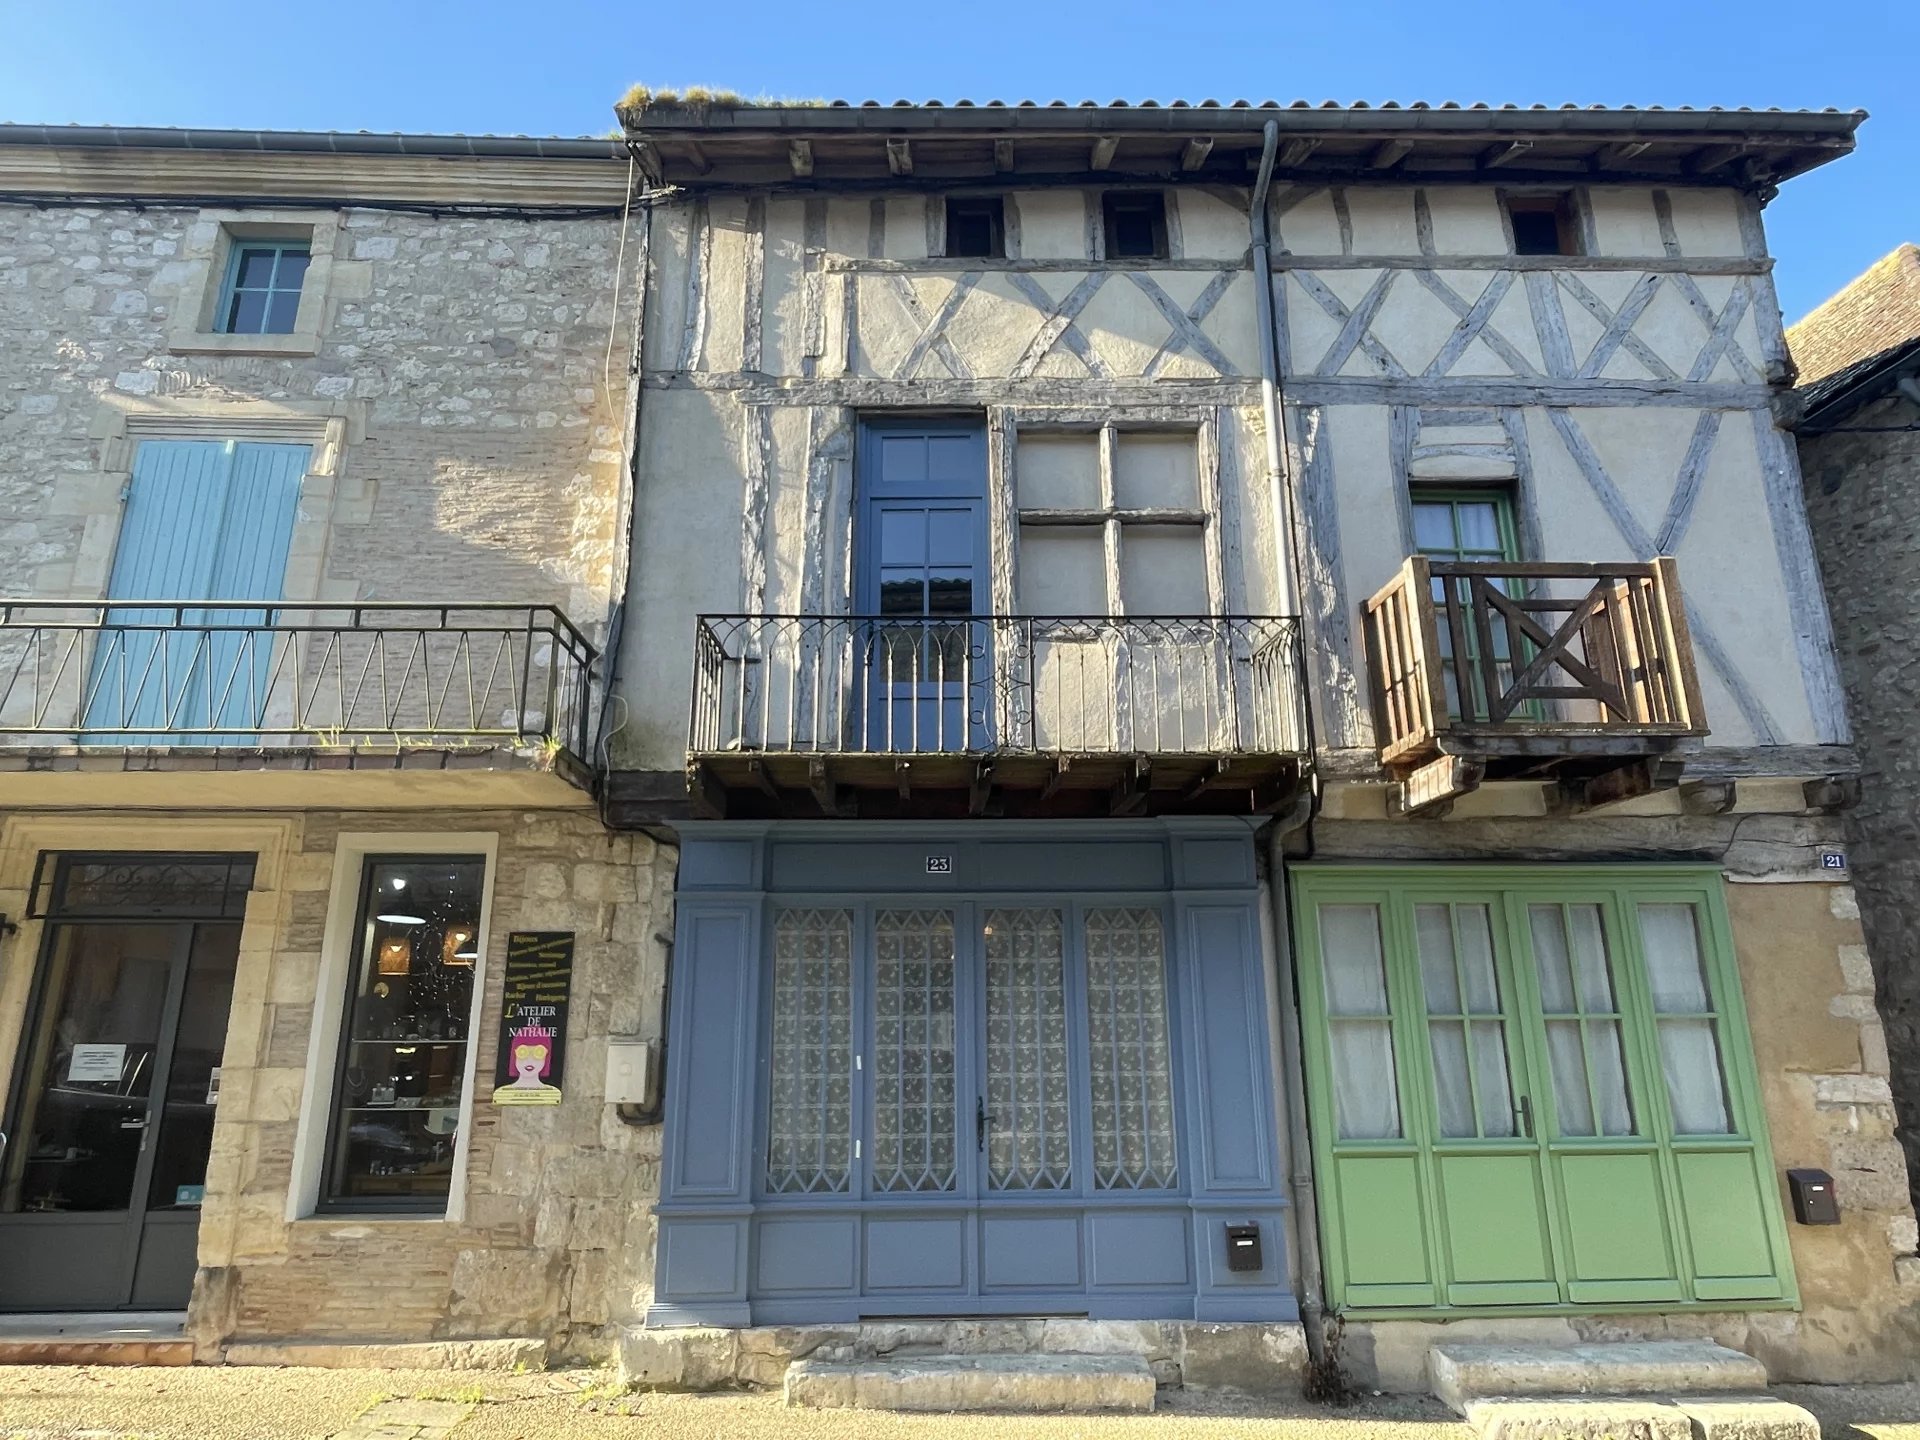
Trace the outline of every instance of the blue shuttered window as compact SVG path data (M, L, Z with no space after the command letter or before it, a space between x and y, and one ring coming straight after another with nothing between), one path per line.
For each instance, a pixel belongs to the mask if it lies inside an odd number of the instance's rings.
M93 660L85 728L99 744L210 744L209 732L260 729L272 649L269 637L245 627L267 624L270 609L210 610L188 602L280 599L299 490L311 456L308 446L230 441L143 441L138 450L107 599L151 604L112 604ZM246 743L246 734L227 734L226 743Z

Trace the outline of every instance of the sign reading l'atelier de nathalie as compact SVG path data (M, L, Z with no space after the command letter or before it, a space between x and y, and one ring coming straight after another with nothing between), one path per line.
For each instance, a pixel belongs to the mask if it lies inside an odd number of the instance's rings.
M565 1038L575 937L571 932L512 932L508 938L494 1103L504 1105L558 1105L562 1099Z

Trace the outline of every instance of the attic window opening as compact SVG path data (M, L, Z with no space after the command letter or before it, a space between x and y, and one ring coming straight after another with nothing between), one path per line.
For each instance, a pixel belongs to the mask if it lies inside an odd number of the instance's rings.
M1576 256L1584 253L1574 198L1570 191L1556 194L1509 196L1505 200L1516 255L1545 255Z
M946 205L946 255L950 257L1005 258L1005 238L1003 202L1001 196L950 198Z
M1168 244L1165 196L1159 191L1109 191L1102 199L1106 258L1111 259L1168 259Z

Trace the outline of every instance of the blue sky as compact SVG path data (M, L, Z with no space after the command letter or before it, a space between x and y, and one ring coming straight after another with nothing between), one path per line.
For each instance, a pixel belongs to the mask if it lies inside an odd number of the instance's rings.
M1783 306L1790 322L1903 240L1920 240L1920 5L1873 0L1820 4L1716 0L1498 3L1456 0L1294 6L1269 0L970 3L652 3L648 0L336 0L294 6L202 0L191 7L0 0L0 118L14 121L555 134L599 133L612 124L611 103L630 83L724 86L748 95L897 98L1402 100L1867 108L1857 154L1788 185L1767 214Z

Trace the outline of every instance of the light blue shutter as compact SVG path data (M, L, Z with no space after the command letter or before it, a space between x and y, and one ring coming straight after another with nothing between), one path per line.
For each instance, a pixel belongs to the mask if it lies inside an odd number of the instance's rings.
M309 462L309 448L297 445L238 443L234 447L228 496L207 598L214 600L279 600L283 595L284 575L301 482ZM210 633L204 707L209 725L226 729L254 729L262 724L276 648L271 634L227 630ZM225 626L265 626L273 613L264 609L214 612L210 618ZM282 681L298 679L290 673L293 656L282 657Z
M251 725L271 646L248 645L244 632L208 632L209 612L172 608L196 600L279 598L299 487L310 454L307 446L210 441L143 441L138 449L107 598L163 603L167 607L111 604L93 663L85 728L95 732L138 729L152 733L96 734L103 743L150 744L206 743L209 737L178 733L182 728ZM225 616L228 623L265 623L265 610Z

